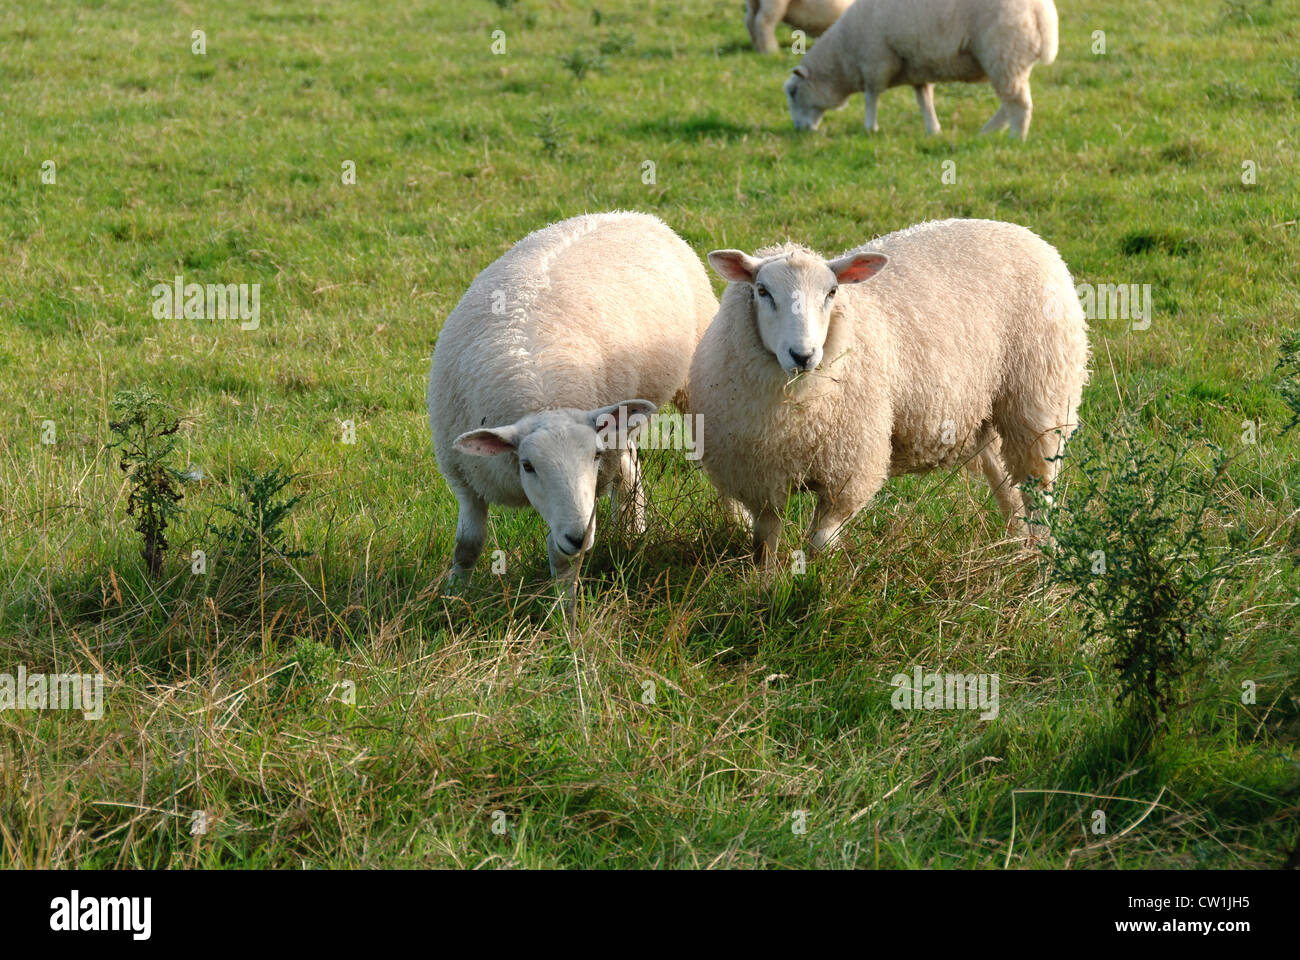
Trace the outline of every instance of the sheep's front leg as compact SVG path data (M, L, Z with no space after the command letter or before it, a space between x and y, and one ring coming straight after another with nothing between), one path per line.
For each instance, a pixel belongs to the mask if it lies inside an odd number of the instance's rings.
M878 132L877 117L877 112L878 92L871 88L864 90L865 106L865 114L864 121L866 132Z
M753 542L754 562L761 566L768 567L775 563L782 521L780 516L770 504L758 509L751 507L750 512L755 516Z
M928 134L934 135L940 133L940 125L935 111L933 99L934 89L934 84L915 85L916 98L922 112L926 130Z
M618 472L611 494L611 501L614 514L620 524L624 524L637 536L643 535L646 529L646 496L644 491L638 453L634 446L630 445L619 453Z
M459 511L450 583L454 586L464 585L471 579L473 568L482 552L486 535L487 503L473 492L456 492L459 507Z

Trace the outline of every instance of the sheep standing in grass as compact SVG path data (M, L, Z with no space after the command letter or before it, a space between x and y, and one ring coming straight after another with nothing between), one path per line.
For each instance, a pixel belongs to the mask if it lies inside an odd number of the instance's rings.
M793 28L814 36L822 35L849 7L854 0L746 0L745 23L757 51L764 53L776 53L778 48L775 31L777 23L784 22Z
M548 524L547 547L553 576L565 578L595 538L595 500L608 491L638 533L644 529L644 507L635 446L612 447L610 440L628 427L629 417L648 414L683 392L692 352L718 307L706 273L697 255L665 224L650 215L621 212L574 217L530 234L479 274L444 324L433 353L428 392L428 407L437 463L460 504L451 578L458 584L468 579L484 545L488 504L535 507Z
M907 84L914 88L928 134L937 134L940 128L933 104L934 83L953 81L978 82L988 79L1003 103L980 132L993 132L1008 124L1013 137L1025 138L1032 114L1029 75L1035 62L1053 63L1058 47L1058 16L1052 0L857 0L803 59L784 84L795 128L802 130L816 129L825 110L841 107L851 94L861 91L865 97L865 124L867 131L876 131L877 98L886 89Z
M704 417L703 467L721 493L742 503L753 517L755 559L771 560L779 538L781 515L792 487L813 490L818 500L809 544L815 552L826 548L890 476L979 462L1007 519L1018 526L1023 507L1016 485L1033 475L1049 487L1057 474L1057 456L1074 426L1087 371L1086 324L1069 271L1054 248L1025 228L990 220L948 220L925 223L881 238L829 262L795 243L764 249L751 256L736 250L714 251L708 261L728 281L718 314L698 347L688 383L693 412Z

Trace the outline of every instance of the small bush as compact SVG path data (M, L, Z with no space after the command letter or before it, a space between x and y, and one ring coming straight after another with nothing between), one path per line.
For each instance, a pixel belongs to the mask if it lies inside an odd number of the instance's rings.
M165 532L169 524L181 511L179 504L184 495L181 489L186 477L171 464L180 423L165 402L148 388L118 392L111 404L116 417L108 423L114 438L106 447L118 451L120 468L128 475L130 488L126 513L136 519L135 528L143 538L141 553L150 577L156 580L161 574L164 553L169 547Z
M1226 633L1216 602L1222 587L1234 580L1244 559L1243 544L1230 528L1228 545L1213 545L1209 536L1217 511L1211 497L1228 464L1219 448L1174 437L1138 438L1133 417L1083 451L1076 439L1069 460L1068 503L1055 504L1031 483L1026 486L1026 504L1053 538L1043 545L1046 584L1063 588L1082 614L1084 639L1101 643L1118 685L1118 698L1130 717L1156 731L1162 728L1177 689L1188 672L1209 662ZM1209 465L1199 462L1206 448L1213 454Z
M1300 331L1292 331L1282 335L1279 350L1280 356L1275 368L1283 374L1277 388L1281 397L1291 411L1291 418L1282 431L1284 434L1300 424Z
M282 526L292 510L302 499L301 494L278 499L286 487L296 478L298 474L284 474L277 467L258 474L242 467L238 470L237 491L238 501L235 506L219 505L233 519L231 523L210 528L217 538L234 557L257 561L260 566L268 551L286 557L306 556L307 552L288 549L285 545L285 532Z

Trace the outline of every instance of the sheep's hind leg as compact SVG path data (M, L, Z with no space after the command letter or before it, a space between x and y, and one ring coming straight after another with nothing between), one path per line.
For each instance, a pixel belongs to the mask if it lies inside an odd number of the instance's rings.
M915 85L914 89L918 105L921 109L926 130L928 134L934 135L939 133L941 128L935 111L933 99L934 89L934 84Z
M809 538L809 544L812 555L817 555L830 552L839 548L841 544L839 538L842 528L857 511L846 507L844 503L833 498L827 492L818 492L815 514Z
M995 83L995 89L1002 101L998 113L1004 115L1010 127L1009 132L1011 136L1022 140L1026 138L1032 115L1032 101L1027 74L1008 83Z
M776 26L784 14L784 10L773 9L778 5L772 0L759 0L758 4L747 7L746 23L756 50L767 55L778 52L779 48L776 37Z
M995 113L980 130L981 134L996 132L1008 123L1007 109L1005 104L1001 104Z
M977 457L979 466L991 488L997 503L1003 515L1006 526L1016 536L1023 537L1028 533L1023 520L1024 510L1023 501L1018 490L1011 481L1001 460L998 438L994 435L987 438Z
M474 493L456 491L459 511L450 583L455 587L469 582L474 567L483 550L486 535L487 503Z

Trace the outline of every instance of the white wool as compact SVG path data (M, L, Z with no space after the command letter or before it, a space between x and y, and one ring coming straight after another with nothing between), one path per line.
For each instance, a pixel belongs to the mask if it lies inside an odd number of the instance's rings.
M781 513L792 490L804 486L819 497L810 543L817 550L832 543L840 528L870 500L889 476L979 462L1009 520L1024 512L1015 486L1032 474L1050 486L1057 472L1056 457L1074 427L1087 370L1086 322L1069 272L1054 248L1022 226L986 220L945 220L917 225L850 251L830 264L808 248L791 243L758 251L752 258L736 250L709 254L716 268L730 255L753 281L733 280L723 294L719 313L697 349L689 379L691 410L704 418L703 466L723 497L739 501L755 519L755 555L769 559L776 547ZM855 283L844 265L887 257L877 273ZM791 349L817 367L791 380Z
M1025 137L1032 115L1029 75L1035 62L1052 63L1058 48L1058 16L1052 0L857 0L812 48L784 85L795 127L814 130L826 110L840 107L852 93L864 92L866 130L876 131L876 106L879 95L892 86L913 86L929 133L938 133L939 125L932 101L935 83L989 81L1003 103L983 129L987 133L1008 124L1012 136Z
M745 0L745 25L757 50L764 53L775 53L778 49L775 30L777 23L784 22L795 30L801 30L809 36L821 36L851 5L854 0Z
M482 551L487 505L535 506L548 521L552 569L559 575L568 565L565 536L574 531L575 515L592 496L615 487L640 504L635 451L612 451L602 459L598 478L588 475L597 434L589 424L593 410L637 399L659 406L681 396L693 351L718 306L702 263L689 246L658 218L641 213L617 212L574 217L529 234L478 275L444 324L433 353L428 392L429 416L438 466L459 501L460 511L453 573L465 578ZM542 486L544 470L525 475L515 443L534 443L539 457L559 470L544 503L535 502L524 481ZM499 431L498 435L460 443L469 432Z

